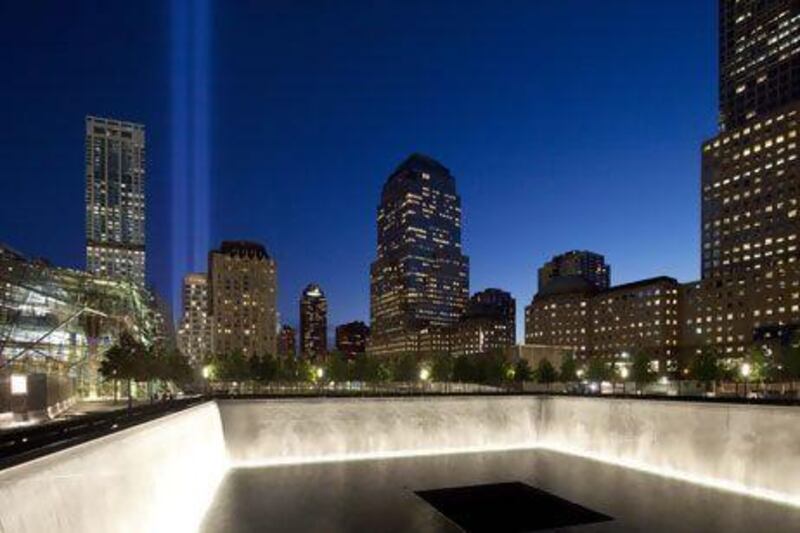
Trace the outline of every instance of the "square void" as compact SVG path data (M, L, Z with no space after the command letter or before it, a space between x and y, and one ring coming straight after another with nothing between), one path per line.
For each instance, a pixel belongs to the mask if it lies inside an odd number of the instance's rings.
M591 510L520 482L511 482L419 491L415 493L435 508L442 514L468 532L492 532L499 533L522 532L587 524L612 520L609 516Z

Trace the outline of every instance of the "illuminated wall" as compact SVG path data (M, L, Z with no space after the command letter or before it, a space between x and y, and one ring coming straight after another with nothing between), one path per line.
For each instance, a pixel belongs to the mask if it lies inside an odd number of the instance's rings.
M208 403L112 435L88 442L0 472L0 531L31 533L66 531L131 533L146 531L173 532L196 531L226 469L223 439L216 405Z
M209 403L47 456L0 472L0 530L19 532L62 531L194 531L198 527L227 468L431 454L544 448L800 506L800 448L800 412L796 408L594 398L521 397L462 397L390 399L327 399L236 401Z

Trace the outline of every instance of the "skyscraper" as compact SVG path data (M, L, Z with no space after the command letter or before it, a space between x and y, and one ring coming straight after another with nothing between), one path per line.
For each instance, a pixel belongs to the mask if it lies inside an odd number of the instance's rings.
M323 292L318 285L311 283L303 290L300 301L300 348L302 356L311 359L323 357L327 354L327 301Z
M145 286L145 130L143 125L110 119L88 116L85 123L86 151L86 245L87 271L106 277L130 281L141 287Z
M538 287L540 291L553 279L571 276L578 276L586 280L601 291L610 287L610 266L606 264L604 256L593 252L573 250L553 257L550 261L544 264L538 271Z
M183 311L178 333L178 341L180 349L193 365L197 366L202 363L204 359L212 354L212 325L209 313L208 278L205 273L192 273L185 276L183 281L182 296Z
M702 282L684 285L684 345L695 352L708 344L720 348L726 357L741 357L749 345L770 330L789 332L800 323L800 273L798 267L800 164L798 160L798 122L800 107L800 0L720 0L720 134L702 145L702 203L701 226L702 254Z
M275 354L277 349L276 274L276 264L261 244L244 241L224 241L219 249L209 253L209 293L210 311L213 322L213 347L215 354L225 356L239 351L246 357L257 355Z
M719 72L720 128L722 132L734 130L754 119L766 118L775 110L800 99L800 0L719 0L719 23L720 27L719 48Z
M378 225L377 258L371 267L371 332L370 351L377 354L391 354L420 351L421 335L430 336L431 332L454 325L464 311L469 293L469 262L461 247L461 207L453 176L442 164L425 155L412 154L390 175L383 188L377 219Z

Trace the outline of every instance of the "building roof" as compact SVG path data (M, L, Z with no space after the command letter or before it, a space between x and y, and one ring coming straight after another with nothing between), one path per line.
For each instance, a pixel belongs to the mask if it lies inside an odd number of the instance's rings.
M604 292L611 292L629 290L661 283L668 283L678 285L678 281L674 278L666 276L658 276L611 287Z
M410 155L398 166L394 172L395 174L405 170L416 172L425 172L433 174L450 174L449 169L433 158L424 154L414 152Z
M241 241L223 241L219 250L211 253L220 253L228 255L234 255L245 256L270 259L270 257L265 248L262 244L256 242L243 240Z
M598 292L598 288L584 277L576 275L564 276L555 278L550 281L537 293L536 297L543 297L576 293L594 293Z

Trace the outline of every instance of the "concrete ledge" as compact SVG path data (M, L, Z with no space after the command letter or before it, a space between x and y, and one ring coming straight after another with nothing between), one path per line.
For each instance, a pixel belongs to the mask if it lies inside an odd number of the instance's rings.
M226 469L221 427L216 404L211 402L54 453L0 472L0 531L19 533L74 531L91 532L196 531Z

